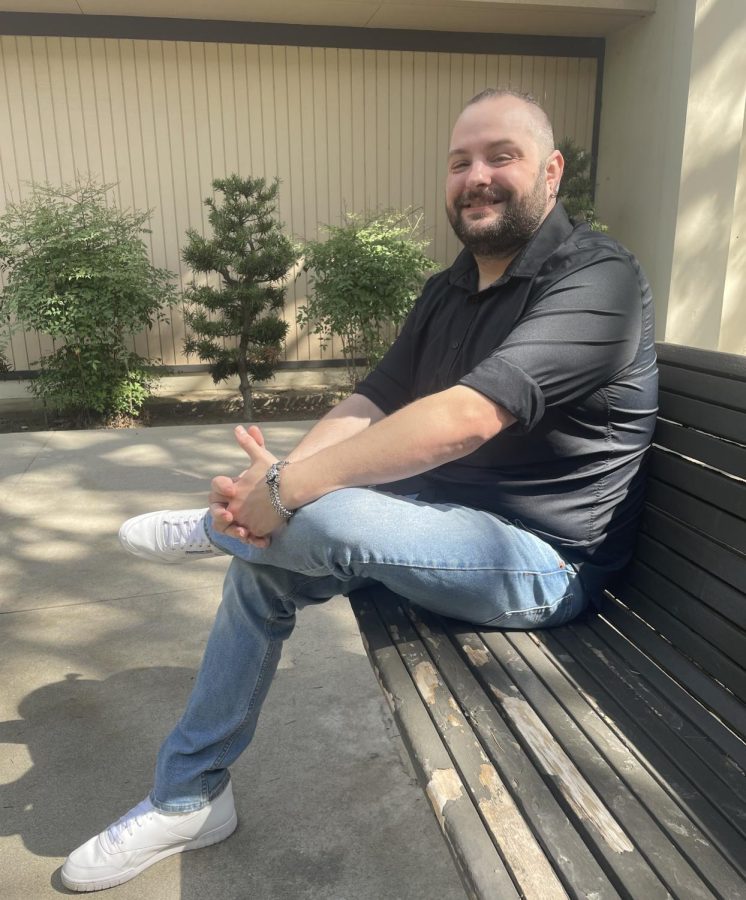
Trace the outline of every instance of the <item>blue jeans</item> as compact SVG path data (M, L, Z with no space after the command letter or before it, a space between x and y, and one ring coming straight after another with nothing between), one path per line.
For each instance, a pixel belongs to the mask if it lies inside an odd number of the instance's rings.
M449 504L436 505L368 489L355 488L336 491L299 510L287 526L276 533L269 548L262 550L214 532L208 515L205 520L206 533L218 548L234 556L225 579L223 596L186 711L159 751L151 800L163 812L180 812L198 809L220 793L229 781L228 767L248 745L254 733L259 712L280 658L282 643L294 630L296 610L376 582L430 611L481 625L518 629L539 628L564 624L582 611L587 604L576 571L551 546L529 532L487 512Z

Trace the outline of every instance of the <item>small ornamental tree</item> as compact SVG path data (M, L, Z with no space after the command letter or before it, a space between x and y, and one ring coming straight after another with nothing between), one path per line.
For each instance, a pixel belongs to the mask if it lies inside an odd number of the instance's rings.
M165 318L163 308L177 299L170 272L152 266L143 239L150 213L118 209L107 195L114 185L97 185L93 180L79 180L73 184L57 187L35 185L26 201L10 205L0 220L0 265L8 277L0 302L0 311L18 326L43 332L61 344L51 354L40 357L40 375L31 382L31 391L48 405L71 413L85 425L94 417L135 416L150 392L154 379L149 360L133 352L127 343L132 333L148 328Z
M310 270L310 297L298 313L300 325L309 325L314 333L320 335L323 348L334 334L339 337L351 389L382 358L393 338L396 328L406 317L421 289L427 272L437 265L424 254L429 242L420 238L421 217L415 217L408 211L391 211L364 216L348 214L343 226L324 226L328 236L324 242L310 242L305 245L305 267Z
M193 306L185 318L194 335L184 342L186 352L209 364L209 370L215 383L238 375L245 416L252 416L252 383L273 377L289 325L280 318L290 271L299 260L299 251L283 232L283 225L275 217L279 179L268 186L264 178L244 178L232 175L212 182L213 190L222 194L221 202L211 198L205 200L214 237L206 239L191 228L187 233L189 242L182 253L184 261L197 273L217 273L220 278L220 287L193 283L186 293Z
M558 197L565 207L569 216L577 222L586 221L593 230L606 231L607 227L597 219L593 201L593 186L590 174L591 156L570 138L566 138L557 145L565 161L565 166Z

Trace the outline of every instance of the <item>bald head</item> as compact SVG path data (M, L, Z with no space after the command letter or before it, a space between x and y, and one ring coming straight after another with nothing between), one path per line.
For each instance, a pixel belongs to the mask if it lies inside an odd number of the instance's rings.
M464 110L471 106L487 101L505 98L512 98L521 104L527 117L531 132L535 140L541 159L545 159L555 150L555 143L552 125L546 113L535 98L529 94L508 89L494 88L489 88L482 91L470 99L465 106Z
M459 238L478 260L506 260L528 242L555 204L563 167L562 155L555 149L551 125L545 113L532 98L507 90L489 90L479 94L466 105L455 122L450 143L446 184L446 207L450 222Z

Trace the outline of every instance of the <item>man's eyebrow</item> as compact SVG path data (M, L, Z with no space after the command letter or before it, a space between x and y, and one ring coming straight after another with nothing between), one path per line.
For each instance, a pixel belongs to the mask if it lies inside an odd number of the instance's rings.
M487 147L488 151L492 151L504 147L517 147L516 142L510 139L503 139L490 143ZM468 150L461 148L454 148L448 152L448 158L459 155L468 154Z

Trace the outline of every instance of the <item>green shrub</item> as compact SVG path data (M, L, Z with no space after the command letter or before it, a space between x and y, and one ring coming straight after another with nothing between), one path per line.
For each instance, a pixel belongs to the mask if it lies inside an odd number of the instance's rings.
M58 408L72 411L82 423L90 423L93 412L105 419L136 416L152 392L155 379L151 369L142 365L140 357L132 353L122 355L115 346L85 344L81 346L63 345L56 353L45 358L39 375L30 382L30 390L34 395Z
M32 381L32 391L48 405L71 413L82 423L89 423L94 416L107 418L120 414L137 415L155 377L147 369L151 361L132 352L127 345L128 336L165 318L163 308L176 300L171 273L151 266L142 236L150 213L119 210L107 196L112 187L87 180L60 187L34 185L28 200L10 205L0 221L0 264L9 276L1 299L3 314L15 320L15 325L45 333L62 344L54 352L38 360L41 375Z
M279 360L288 325L278 314L283 307L289 272L298 261L299 251L282 232L283 226L275 217L279 179L268 186L264 178L246 178L232 175L226 178L213 180L212 188L223 195L220 204L211 198L204 200L214 236L209 240L191 229L186 233L189 241L182 254L184 261L197 273L215 273L220 276L221 288L193 283L186 294L193 306L185 319L196 336L185 341L185 351L208 363L215 384L238 374L245 416L252 416L252 383L271 378Z
M305 247L305 267L310 270L310 296L298 315L299 324L310 326L313 333L320 335L325 348L333 333L339 337L351 389L382 358L392 340L395 327L404 320L420 291L427 272L437 265L424 254L429 242L421 238L421 217L415 217L408 211L391 211L363 216L348 214L343 226L324 226L328 236L324 242L308 242Z
M593 185L590 174L591 156L570 138L566 138L557 145L565 161L565 167L558 196L565 207L570 218L576 221L586 221L594 230L606 231L608 227L599 221L596 215L593 199Z

